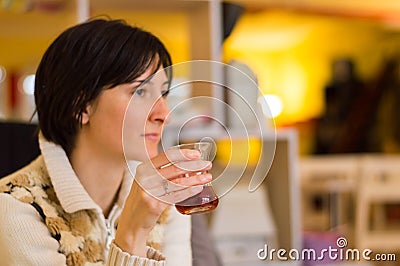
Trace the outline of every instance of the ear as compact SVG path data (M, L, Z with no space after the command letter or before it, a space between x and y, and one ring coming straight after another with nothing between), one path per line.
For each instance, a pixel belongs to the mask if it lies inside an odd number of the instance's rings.
M82 119L81 124L84 125L88 123L89 123L90 117L92 113L92 111L93 109L91 104L88 104L84 112L82 112Z

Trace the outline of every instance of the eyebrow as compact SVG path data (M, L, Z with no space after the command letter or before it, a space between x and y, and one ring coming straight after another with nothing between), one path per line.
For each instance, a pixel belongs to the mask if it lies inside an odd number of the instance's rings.
M136 80L132 82L135 83L140 83L140 85L147 84L147 83L152 84L152 83L151 79L147 79L145 80ZM168 80L163 83L161 84L164 85L169 85L170 83Z

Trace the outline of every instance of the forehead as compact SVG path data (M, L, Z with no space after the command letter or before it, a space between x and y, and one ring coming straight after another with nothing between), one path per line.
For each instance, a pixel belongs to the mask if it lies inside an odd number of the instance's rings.
M142 82L144 84L142 85L149 84L161 84L168 83L168 78L165 69L162 67L160 67L156 70L155 71L153 67L152 69L151 67L144 72L136 81Z

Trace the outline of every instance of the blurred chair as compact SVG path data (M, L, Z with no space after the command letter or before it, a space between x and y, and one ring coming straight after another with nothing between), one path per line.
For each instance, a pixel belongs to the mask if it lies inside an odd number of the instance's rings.
M397 228L389 228L386 219L385 206L388 204L400 204L400 155L368 155L362 158L362 171L358 181L357 192L355 226L355 235L357 248L362 249L368 248L372 250L396 251L400 250L400 227L397 222Z
M255 253L266 244L271 248L278 248L277 230L269 204L267 192L264 187L259 187L255 192L249 193L247 185L238 185L221 198L218 207L213 213L211 227L211 232L214 237L218 251L220 252L222 261L224 266L255 265L265 265L265 262L259 260Z
M317 156L300 157L300 172L303 201L303 217L313 221L316 226L326 228L312 228L315 229L321 229L325 230L334 228L343 223L348 222L348 212L345 208L349 206L347 201L345 195L349 195L353 192L356 179L359 173L359 161L357 155L319 155ZM314 213L315 220L313 218L311 203L316 196L322 199L328 198L328 202L326 205L328 211L328 215L318 215ZM326 206L319 206L323 209ZM321 201L320 205L325 205ZM304 221L307 226L306 221Z
M33 124L14 122L0 121L0 178L13 172L27 164L40 154L37 136L37 125Z

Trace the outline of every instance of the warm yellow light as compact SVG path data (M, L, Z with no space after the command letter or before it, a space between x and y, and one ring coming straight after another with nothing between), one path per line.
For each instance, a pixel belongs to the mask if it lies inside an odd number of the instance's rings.
M2 66L0 66L0 83L1 83L5 80L6 76L6 69Z
M311 120L320 116L324 110L324 88L331 78L331 61L339 57L351 57L357 65L357 74L364 79L372 79L379 69L382 54L389 54L397 49L400 39L393 38L384 28L371 21L352 20L345 18L320 16L275 10L267 10L263 12L251 13L245 13L238 22L230 37L224 42L224 60L228 61L233 60L241 61L249 66L257 76L259 86L262 90L262 94L278 94L283 105L282 113L277 116L274 121L277 127L290 125Z
M32 95L34 94L34 90L35 76L36 75L32 74L24 77L23 84L23 89L24 93L28 95Z
M282 113L283 109L283 104L281 99L279 96L271 94L267 94L260 97L259 99L260 105L261 103L262 110L265 116L269 118L274 118L278 116Z
M253 138L249 138L237 139L223 139L217 141L217 159L227 164L243 166L241 165L253 165L258 163L260 155L261 149L261 142L259 138Z

